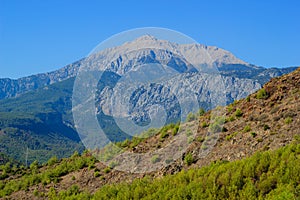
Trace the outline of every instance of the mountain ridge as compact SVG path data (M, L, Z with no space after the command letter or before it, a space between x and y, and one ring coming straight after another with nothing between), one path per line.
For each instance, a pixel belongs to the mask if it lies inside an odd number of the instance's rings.
M270 69L256 66L245 62L237 58L232 54L230 52L217 47L198 44L178 44L163 40L160 40L151 36L143 36L130 42L128 42L120 46L105 49L80 60L70 64L60 69L51 72L38 74L17 79L1 78L0 81L0 99L15 97L26 92L40 88L76 76L81 65L89 59L95 59L95 57L104 57L114 52L112 57L116 57L118 63L119 54L124 54L124 52L132 46L137 49L144 46L167 50L175 53L181 56L186 57L190 60L198 60L200 55L202 55L202 61L191 64L198 65L216 65L220 72L224 74L234 74L239 78L239 74L234 72L231 68L237 65L239 70L244 71L241 67L246 66L250 70L259 70L258 77L263 73L267 74L270 77L279 76L297 69L294 67L282 69L273 68L273 74L269 74ZM261 85L268 80L263 79L263 80L258 79ZM111 65L111 59L104 65ZM144 43L139 43L141 41Z

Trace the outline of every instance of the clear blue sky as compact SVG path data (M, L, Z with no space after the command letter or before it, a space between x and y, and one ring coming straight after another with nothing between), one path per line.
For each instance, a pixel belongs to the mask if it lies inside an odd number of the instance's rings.
M243 60L257 65L269 67L283 67L300 65L300 1L256 0L238 0L174 1L153 0L149 1L102 1L51 0L47 1L33 0L20 1L12 0L0 0L0 77L6 77L15 78L27 75L54 70L79 59L85 56L99 43L112 35L129 29L141 27L163 27L176 30L188 35L202 44L217 46L230 51Z

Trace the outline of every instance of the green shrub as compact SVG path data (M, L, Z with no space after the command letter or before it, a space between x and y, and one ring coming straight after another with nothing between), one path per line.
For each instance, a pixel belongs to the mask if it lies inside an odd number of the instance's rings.
M180 125L181 124L177 123L174 128L172 132L173 137L174 136L178 133Z
M188 137L194 134L192 132L189 128L186 132L186 134Z
M300 142L300 135L299 134L295 134L297 135L294 135L294 139L296 142Z
M36 188L33 192L33 195L36 197L40 196L39 195L39 193L37 189Z
M229 114L233 109L233 104L231 104L227 106L227 110Z
M197 117L196 116L194 113L190 112L191 113L188 113L186 121L189 122L196 120Z
M98 171L95 171L94 173L94 177L100 177L101 175L102 174Z
M143 138L137 137L133 137L131 141L129 146L130 148L134 148L135 147L143 141Z
M266 124L265 123L263 128L265 131L270 129L270 127Z
M73 185L67 190L66 195L67 196L69 196L79 194L80 190L78 185Z
M104 170L104 173L108 173L112 170L111 169L110 167L106 167Z
M233 137L231 134L229 136L228 134L225 138L227 141L231 140Z
M73 155L70 157L73 159L79 157L81 155L77 152L79 151L74 151Z
M160 138L163 139L167 138L169 136L169 132L168 134L167 130L163 130L160 135Z
M233 104L232 102L233 106L238 105L236 104L240 101L238 100L234 100Z
M130 144L130 143L129 139L124 140L123 142L121 142L120 146L123 148L125 148L129 146Z
M252 137L256 137L257 134L254 132L252 132L250 133Z
M247 96L246 99L247 102L250 102L250 96Z
M158 155L154 155L153 157L152 155L151 161L153 164L159 162L160 160L159 156Z
M248 125L246 125L243 130L245 132L249 132L251 129L252 128Z
M202 128L208 127L209 126L206 122L202 122L201 125Z
M196 139L196 141L201 142L202 142L206 139L200 136L199 135Z
M228 142L230 140L238 134L238 132L235 132L231 134L226 136L225 138Z
M270 132L270 135L275 135L279 133L272 131L274 132Z
M95 167L94 163L90 163L88 166L88 170L94 169Z
M237 117L241 117L243 114L243 112L238 108L235 112L235 116Z
M184 158L184 160L185 164L190 165L194 162L194 159L191 153L187 153Z
M202 108L200 108L198 112L199 116L203 116L205 114L205 110Z
M257 92L256 97L258 99L264 99L268 98L268 95L265 89L263 88L261 89Z
M232 116L228 117L226 121L227 121L231 122L235 120L235 118L232 114Z
M36 159L34 162L30 164L30 169L33 174L34 174L38 173L38 169L39 167L38 162Z
M50 158L47 163L49 167L50 166L51 166L57 163L58 162L58 158L55 156L54 156Z
M288 118L285 118L284 122L286 123L284 124L289 124L294 120L290 117L286 117Z
M258 138L257 141L258 142L262 142L264 140L262 138Z

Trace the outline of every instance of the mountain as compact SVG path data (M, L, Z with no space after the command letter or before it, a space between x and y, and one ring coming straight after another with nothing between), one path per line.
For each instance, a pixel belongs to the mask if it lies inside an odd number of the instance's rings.
M300 137L299 133L300 109L300 68L292 73L273 79L256 92L225 107L218 107L184 123L181 127L182 132L178 131L177 125L168 125L155 134L148 138L133 138L133 140L115 143L124 150L119 153L133 152L141 155L147 152L152 152L165 147L176 137L182 134L190 137L189 128L197 126L197 132L189 143L187 151L179 158L155 171L144 173L134 173L127 171L117 170L120 163L114 163L108 167L94 158L91 152L87 151L80 156L75 152L70 158L59 160L53 158L44 165L39 167L35 162L29 169L16 168L8 172L9 176L4 177L0 183L0 196L12 199L32 199L36 198L47 199L122 199L139 198L160 199L164 198L209 199L299 199L299 173ZM150 165L160 162L160 157L152 157ZM214 116L220 110L225 110L224 115ZM215 139L213 146L209 150L209 144ZM216 124L223 127L215 129ZM219 120L223 123L215 123Z
M37 159L43 163L55 154L59 158L71 155L74 150L82 152L84 147L81 142L82 136L78 135L72 115L72 97L75 78L81 68L104 72L97 86L96 99L96 113L102 129L106 132L111 141L120 141L133 137L120 129L111 115L133 121L144 128L151 125L150 115L147 113L157 104L163 105L166 111L166 120L164 124L157 123L161 126L169 123L178 121L182 115L188 115L178 106L182 102L188 105L186 110L196 111L193 105L189 103L186 93L188 91L197 95L196 100L199 105L207 110L219 105L224 105L245 97L249 94L261 88L261 85L272 77L281 75L294 70L296 68L274 69L269 69L252 65L237 58L229 52L219 48L196 44L178 44L158 39L147 35L130 42L92 54L59 70L53 72L26 77L15 80L7 79L0 79L0 139L0 151L17 160L30 163ZM145 83L138 85L127 85L135 91L130 94L124 94L124 89L117 84L124 79L131 79L143 81L164 76L166 72L172 75L168 82L164 82L164 79L158 80L155 84ZM119 96L124 100L130 100L130 108L129 113L121 106L127 104L119 104L117 109L113 109L109 103L112 98ZM143 129L136 129L134 133L139 133ZM168 66L168 71L159 67ZM141 66L146 66L141 72ZM130 130L135 127L127 126ZM82 121L86 116L82 114Z
M75 62L60 69L52 72L34 75L22 78L16 80L5 78L0 79L0 99L15 97L26 92L40 88L76 76L81 65L87 61L85 60L96 60L104 58L102 68L105 69L110 69L120 75L125 73L124 68L128 72L135 64L152 62L161 63L167 63L172 65L172 62L175 61L175 65L186 64L186 60L193 61L189 64L200 66L215 65L222 75L233 76L239 78L248 78L256 81L262 85L273 77L280 76L296 69L296 67L284 68L283 69L258 67L243 61L237 58L229 52L220 48L211 46L207 46L199 44L178 44L167 41L157 39L151 36L147 35L139 38L131 42L126 43L121 46L107 49ZM127 49L134 48L142 51L137 51L128 58L124 57L119 57L119 55L128 54ZM153 54L154 52L149 50L144 51L139 48L144 46L158 50L159 53ZM115 56L117 58L113 61L110 59ZM183 63L176 63L176 60L181 61ZM168 57L172 59L167 60Z
M0 99L4 99L18 96L29 91L35 90L42 87L65 80L72 77L76 76L78 69L80 65L80 61L78 61L59 69L59 70L47 73L39 74L26 77L17 79L17 80L7 78L1 79L0 80Z
M0 151L23 163L31 163L35 160L39 160L39 162L45 162L54 155L60 157L71 156L75 150L82 152L84 148L76 131L74 130L71 109L71 97L74 79L68 79L68 80L51 85L44 88L37 89L36 91L31 91L17 98L6 99L1 101L0 114Z

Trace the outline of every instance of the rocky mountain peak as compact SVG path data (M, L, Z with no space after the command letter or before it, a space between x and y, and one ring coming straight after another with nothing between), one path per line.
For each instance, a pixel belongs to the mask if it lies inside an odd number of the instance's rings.
M148 40L155 41L159 40L157 38L149 34L145 34L147 35L144 35L140 37L139 37L133 41L139 42L140 41L147 41Z
M99 70L111 70L121 75L134 70L138 65L150 63L171 64L173 68L180 69L188 69L181 72L185 72L193 68L207 68L212 66L218 69L222 75L251 79L262 84L268 81L272 77L279 76L292 71L296 68L278 69L268 69L261 67L257 67L246 62L236 57L230 52L220 48L212 46L208 46L201 44L180 44L157 38L151 35L144 35L140 37L116 47L108 48L90 55L85 58L70 64L58 70L47 73L34 75L16 80L6 79L0 79L0 99L14 97L29 91L43 87L54 83L63 81L77 75L79 68L86 64Z

